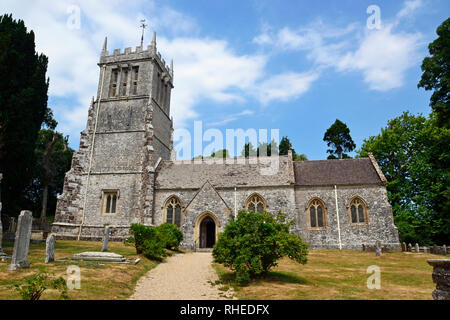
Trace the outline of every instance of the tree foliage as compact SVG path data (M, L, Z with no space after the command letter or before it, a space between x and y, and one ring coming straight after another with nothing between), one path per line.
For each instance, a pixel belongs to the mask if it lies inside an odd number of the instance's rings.
M330 155L327 159L338 159L349 158L349 156L343 152L349 152L353 151L356 147L356 145L350 135L350 130L345 123L337 119L333 125L325 132L324 136L323 141L327 142L327 146L332 148L327 150Z
M39 132L35 152L35 161L32 173L32 178L30 183L26 190L25 198L27 202L27 207L31 209L35 212L41 212L41 218L43 219L47 216L52 216L56 209L56 198L57 194L62 192L64 181L65 173L70 169L72 157L74 152L68 145L68 137L51 129L41 129Z
M279 211L275 216L268 212L258 213L241 211L235 221L230 221L225 228L224 233L220 234L218 241L214 247L213 251L213 255L215 262L223 264L236 272L236 280L240 282L245 282L251 279L265 275L271 268L277 265L277 261L282 257L286 256L302 264L307 263L307 251L308 245L302 241L300 237L289 232L293 222L286 221L286 216Z
M9 215L17 215L23 207L24 191L32 176L35 159L35 143L42 124L48 114L47 106L48 94L47 96L49 82L46 78L48 60L45 55L36 53L35 48L35 37L33 31L28 32L22 20L15 21L11 15L2 15L0 19L0 149L0 170L3 174L2 191L3 212Z
M437 124L442 127L450 128L450 18L442 23L437 29L438 38L429 45L429 52L431 56L424 59L421 67L423 72L422 77L418 85L426 90L434 90L430 100L430 105L437 116Z
M388 196L393 209L394 218L400 234L401 241L430 245L434 243L445 243L450 237L450 222L448 212L450 212L449 198L449 166L450 155L448 150L450 143L450 130L441 128L436 125L436 118L434 114L428 119L420 115L415 116L405 112L401 116L389 121L387 126L381 130L381 134L365 139L362 148L358 151L359 156L366 157L369 152L373 153L386 177Z

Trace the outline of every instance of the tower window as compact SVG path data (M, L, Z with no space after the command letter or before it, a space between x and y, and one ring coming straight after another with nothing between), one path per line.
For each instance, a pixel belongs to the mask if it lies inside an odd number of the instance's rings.
M122 78L121 80L122 84L121 89L121 96L126 96L127 94L127 90L128 74L128 70L126 69L122 69Z
M117 94L117 85L119 72L117 69L113 69L115 70L112 70L111 79L110 89L110 93L109 96L112 97L116 96Z
M132 93L133 95L137 95L138 78L139 74L139 67L133 67L133 76L132 89Z
M107 191L103 191L102 194L102 215L116 215L117 213L117 206L119 195L119 191L117 190L111 191L113 190L109 190Z

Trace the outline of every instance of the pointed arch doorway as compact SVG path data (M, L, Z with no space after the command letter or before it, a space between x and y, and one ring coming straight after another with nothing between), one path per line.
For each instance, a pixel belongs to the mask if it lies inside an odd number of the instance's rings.
M195 231L196 237L197 248L204 249L212 249L217 241L218 231L219 226L217 218L211 213L204 213L197 219Z

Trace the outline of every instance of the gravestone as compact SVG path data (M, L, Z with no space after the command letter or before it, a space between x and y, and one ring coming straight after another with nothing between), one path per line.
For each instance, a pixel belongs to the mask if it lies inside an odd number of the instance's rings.
M381 243L378 239L376 242L376 256L378 257L382 255L382 250Z
M412 252L412 246L410 242L408 245L408 252Z
M32 215L31 211L22 211L18 219L17 229L15 239L13 253L11 264L8 268L8 270L16 270L20 268L28 268L30 264L29 265L28 258L28 254L30 242L32 226Z
M407 251L407 247L405 242L403 242L402 245L402 252L406 252Z
M45 263L54 262L55 260L55 236L52 234L51 234L47 237L46 242L46 252Z
M418 253L420 252L420 249L418 243L416 243L415 246L415 252Z
M424 253L427 253L428 252L428 248L426 246L424 247L423 248Z
M110 226L106 226L105 228L105 232L103 241L102 252L106 252L108 248L109 237L110 233Z
M442 253L443 255L447 255L447 249L446 245L443 245L442 250L443 252Z

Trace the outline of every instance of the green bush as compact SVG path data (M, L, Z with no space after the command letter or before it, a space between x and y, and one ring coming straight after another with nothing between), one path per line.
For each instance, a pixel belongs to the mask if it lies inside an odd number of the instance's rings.
M161 239L164 243L165 248L168 249L174 249L178 248L180 244L183 239L183 235L176 225L167 223L157 226L157 230Z
M136 251L138 254L142 254L150 259L157 260L161 260L168 255L165 250L166 244L164 240L163 240L159 231L156 227L148 226L137 224L133 224L130 228L132 235L133 233Z
M25 278L25 283L21 285L17 284L8 288L13 289L18 292L23 300L39 300L45 290L49 289L47 288L54 289L60 291L60 298L64 299L68 299L66 281L61 277L54 279L49 279L49 275L40 271L36 274L34 274Z
M277 261L282 257L286 256L302 264L307 263L308 244L304 243L300 237L289 232L293 222L287 222L286 217L283 213L279 212L275 215L265 212L261 213L257 213L241 211L235 221L231 221L226 227L224 233L221 234L213 250L213 255L215 262L223 264L236 272L236 280L239 282L246 282L254 278L260 277L264 275L273 267L277 265Z
M150 239L156 237L156 230L154 227L142 225L140 224L132 224L130 228L130 230L134 237L134 240L137 254L141 254L145 251L144 244L145 240Z

